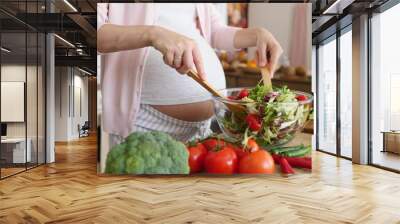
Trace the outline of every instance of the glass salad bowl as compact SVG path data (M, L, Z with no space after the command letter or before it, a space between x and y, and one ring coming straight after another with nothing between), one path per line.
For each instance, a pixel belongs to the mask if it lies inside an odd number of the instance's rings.
M271 147L286 144L294 138L296 133L302 130L306 122L310 117L312 113L312 106L313 96L307 93L298 91L292 91L285 87L280 88L274 87L272 92L266 93L260 84L253 88L232 88L219 91L226 98L218 97L213 97L214 107L216 119L220 128L225 136L233 141L241 141L246 138L254 138L262 147ZM229 109L230 105L241 105L246 109L241 112L233 112Z

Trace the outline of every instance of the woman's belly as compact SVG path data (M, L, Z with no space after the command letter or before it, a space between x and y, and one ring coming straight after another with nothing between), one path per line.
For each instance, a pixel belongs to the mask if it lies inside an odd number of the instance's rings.
M170 67L163 62L161 53L150 47L143 72L143 82L141 94L141 102L145 104L154 105L166 105L189 104L211 100L211 94L188 75L179 74L175 69ZM206 80L216 89L220 90L225 88L225 78L223 69L219 60L215 53L212 49L209 49L209 54L203 54L205 74L206 74Z
M211 94L204 88L191 78L189 76L180 74L173 68L164 63L162 54L155 49L151 47L148 50L143 70L143 77L141 95L141 101L143 104L154 105L172 105L197 103L211 100ZM176 31L195 40L200 51L203 61L204 69L206 76L206 80L216 89L224 89L226 86L224 72L221 64L214 50L204 38L200 34L193 24L193 27L182 27ZM173 27L166 27L172 29Z
M161 112L169 116L180 120L187 121L195 122L199 121L203 121L208 119L212 116L214 112L213 107L213 102L210 100L206 101L186 104L168 105L151 105L152 107Z
M180 120L189 121L202 121L210 118L213 114L213 106L211 94L189 76L180 74L174 69L164 63L162 54L153 48L149 48L144 68L141 103L150 105L157 110L165 114ZM220 62L214 50L209 44L201 35L199 30L197 30L195 20L188 19L176 20L176 17L171 18L166 14L158 19L156 24L191 38L196 42L202 57L207 81L217 89L224 89L226 86L224 72ZM187 8L191 5L185 5ZM164 7L169 5L161 5Z

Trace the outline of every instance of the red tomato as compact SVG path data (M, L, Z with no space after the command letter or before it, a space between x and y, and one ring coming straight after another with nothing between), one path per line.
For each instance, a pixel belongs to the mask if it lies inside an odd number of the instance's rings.
M246 156L252 152L259 150L259 147L255 140L251 139L249 139L246 146L243 148L236 146L232 146L237 155L239 160Z
M272 157L267 151L263 150L259 150L254 152L253 152L242 158L239 163L239 173L252 174L270 174L274 173L275 167L274 161Z
M210 138L205 140L201 143L206 147L207 150L213 150L217 148L217 147L221 148L226 145L225 141L224 141L220 139L217 140L216 138Z
M261 128L261 122L259 116L255 114L248 114L245 119L245 120L249 127L251 131L256 131L256 132L260 130Z
M239 147L235 147L234 150L239 160L241 160L241 159L249 154L249 152L244 150L244 149Z
M227 146L231 148L235 151L236 154L238 159L240 160L243 157L249 153L244 149L236 145L229 143L227 143Z
M237 156L234 150L230 147L225 146L221 150L215 151L209 151L205 159L205 169L207 173L218 174L233 174L236 170L238 161Z
M303 95L297 95L296 98L298 101L304 101L308 99L307 96Z
M195 173L200 172L203 170L204 162L206 156L208 152L207 151L207 150L202 143L198 143L194 146L192 146L188 148L189 154L189 159L190 173Z
M249 95L249 91L246 89L242 89L239 93L237 97L237 99L241 99L248 96Z

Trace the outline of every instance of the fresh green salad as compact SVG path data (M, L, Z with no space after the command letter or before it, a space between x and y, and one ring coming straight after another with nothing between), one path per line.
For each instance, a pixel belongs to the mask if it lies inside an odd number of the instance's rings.
M257 86L251 89L242 89L239 93L234 96L227 97L234 100L240 100L246 108L246 116L238 116L233 112L226 113L223 122L224 128L228 130L231 134L238 135L239 138L244 138L253 137L260 145L267 146L284 144L292 139L296 131L301 128L308 119L311 111L310 104L311 101L308 96L296 93L285 86L280 88L274 87L272 91L268 91L267 87L259 83Z

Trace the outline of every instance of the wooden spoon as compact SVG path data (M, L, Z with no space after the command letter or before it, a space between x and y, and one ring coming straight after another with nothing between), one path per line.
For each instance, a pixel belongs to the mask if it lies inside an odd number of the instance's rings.
M261 72L264 85L266 87L267 91L267 92L271 92L273 91L272 87L271 76L269 71L267 67L263 67L259 69L261 70Z
M206 81L202 79L198 76L197 72L193 71L194 70L189 70L187 74L189 76L192 78L202 86L214 96L219 97L226 100L227 101L229 101L226 97L221 94L213 87ZM237 104L232 104L224 102L227 107L233 112L240 114L245 114L246 110L246 109L243 105Z

